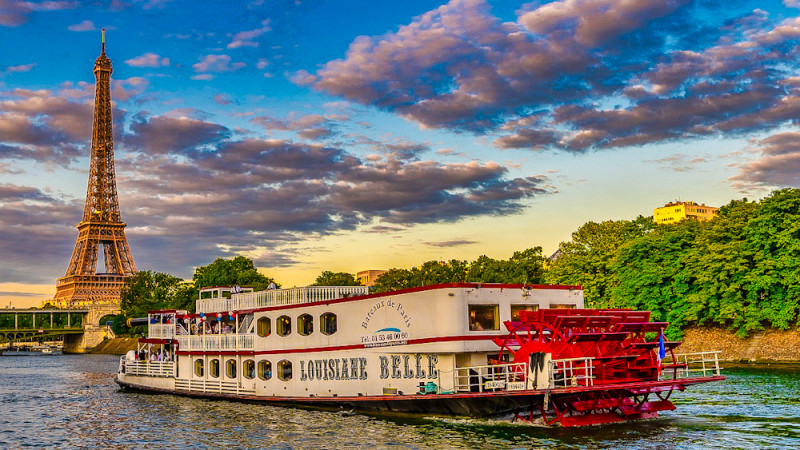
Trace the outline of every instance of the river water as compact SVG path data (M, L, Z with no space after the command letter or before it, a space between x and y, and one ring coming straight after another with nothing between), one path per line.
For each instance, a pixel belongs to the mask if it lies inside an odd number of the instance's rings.
M672 397L679 408L654 420L575 429L544 428L498 422L433 418L392 418L276 407L266 405L192 399L168 395L150 395L118 391L113 379L119 358L105 355L0 356L0 448L44 447L53 448L211 448L218 449L263 448L287 449L294 448L573 448L674 448L697 449L722 448L800 448L800 368L736 368L725 370L728 381L696 387Z

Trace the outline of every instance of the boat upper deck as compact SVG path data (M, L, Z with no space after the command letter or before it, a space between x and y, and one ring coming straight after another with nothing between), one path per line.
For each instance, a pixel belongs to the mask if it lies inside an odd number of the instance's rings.
M308 286L285 289L276 289L254 292L231 293L229 298L223 296L216 298L198 299L196 306L196 313L210 313L249 310L270 307L302 304L333 300L350 297L368 295L368 287L364 286Z

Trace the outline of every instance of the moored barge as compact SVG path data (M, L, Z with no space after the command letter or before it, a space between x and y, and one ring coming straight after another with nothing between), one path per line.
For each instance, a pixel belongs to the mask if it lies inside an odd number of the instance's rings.
M559 286L476 283L455 283L421 287L370 295L366 287L305 287L254 292L236 287L202 288L195 313L171 310L151 311L148 316L148 337L139 340L139 351L122 356L116 382L124 389L322 408L521 420L549 425L578 426L657 417L660 411L676 409L669 396L694 384L723 380L716 352L680 355L676 350L680 343L664 340L665 322L652 322L648 311L585 309L581 286Z

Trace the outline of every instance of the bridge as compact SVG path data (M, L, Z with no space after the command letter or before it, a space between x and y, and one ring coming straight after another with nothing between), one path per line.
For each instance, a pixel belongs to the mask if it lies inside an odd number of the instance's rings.
M64 310L58 309L34 310L0 309L0 343L12 342L35 337L45 337L72 334L83 334L85 318L89 311L85 309Z
M109 306L95 306L85 309L0 309L0 344L24 340L37 337L64 336L64 352L69 353L84 353L100 343L106 335L105 328L99 321L106 315L119 313L119 307Z

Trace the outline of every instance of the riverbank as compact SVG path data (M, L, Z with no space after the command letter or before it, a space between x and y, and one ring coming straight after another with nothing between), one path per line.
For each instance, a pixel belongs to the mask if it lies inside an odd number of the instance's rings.
M88 353L95 354L122 355L131 350L137 351L137 338L113 338L104 340L98 345Z
M781 363L800 363L800 332L796 329L784 331L776 330L768 330L756 333L745 339L738 338L730 331L719 328L689 328L684 331L683 345L677 349L679 353L688 353L721 350L720 359L726 361L764 364Z

